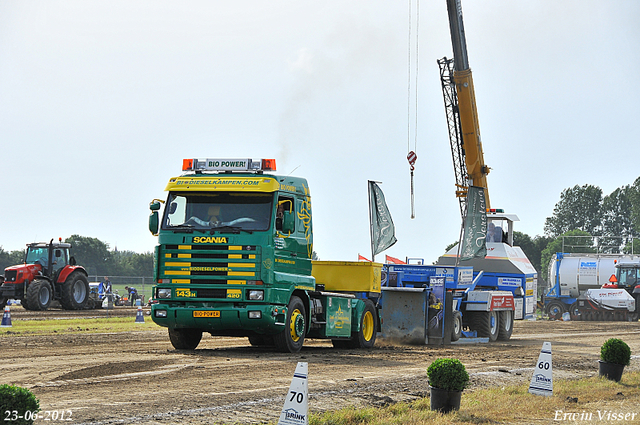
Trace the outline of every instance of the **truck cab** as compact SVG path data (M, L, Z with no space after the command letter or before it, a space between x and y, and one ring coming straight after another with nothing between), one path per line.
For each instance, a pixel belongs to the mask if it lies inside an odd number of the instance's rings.
M274 345L281 351L299 352L306 335L334 339L351 338L352 329L358 333L365 303L352 293L328 294L312 275L313 242L311 200L307 181L303 178L265 174L275 170L275 159L188 159L183 161L183 175L170 179L165 189L168 193L166 200L151 201L150 231L159 238L155 250L154 289L153 298L159 302L152 306L152 318L155 323L168 328L171 342L178 349L193 349L199 344L203 331L215 336L231 336L248 337L251 345ZM375 334L369 328L367 344L375 339ZM344 313L354 321L345 321Z

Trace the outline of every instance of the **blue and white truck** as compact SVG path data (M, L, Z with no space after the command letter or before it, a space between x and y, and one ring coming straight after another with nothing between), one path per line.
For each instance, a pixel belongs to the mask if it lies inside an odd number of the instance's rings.
M484 285L481 272L474 275L474 267L464 266L455 267L417 264L385 264L382 273L382 288L383 336L401 339L411 338L415 340L422 338L423 331L440 324L451 324L450 333L443 334L446 340L456 341L462 336L476 336L486 338L490 341L507 340L511 337L515 315L515 299L513 291L501 289L495 285ZM438 329L447 329L442 326ZM437 314L432 314L435 309Z

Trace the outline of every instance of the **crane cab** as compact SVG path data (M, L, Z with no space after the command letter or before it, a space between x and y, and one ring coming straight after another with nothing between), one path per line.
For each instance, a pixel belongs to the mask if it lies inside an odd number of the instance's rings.
M495 209L489 209L487 212L487 232L486 241L489 243L505 243L513 247L514 223L519 220L518 216L514 214L505 214L503 210Z

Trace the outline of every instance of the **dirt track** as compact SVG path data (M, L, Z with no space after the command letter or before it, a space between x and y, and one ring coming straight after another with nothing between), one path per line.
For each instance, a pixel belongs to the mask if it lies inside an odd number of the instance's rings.
M372 351L337 350L325 341L308 341L300 354L288 355L250 346L246 339L205 337L196 351L178 352L172 348L164 328L128 334L68 334L56 336L28 336L6 335L1 338L0 381L30 388L39 399L43 411L64 411L72 420L64 423L123 424L135 423L140 425L161 423L206 424L221 422L258 423L277 419L297 361L309 362L310 411L317 412L352 405L380 405L427 396L426 368L436 357L458 357L471 373L472 389L509 383L529 382L543 341L552 341L554 379L596 375L600 345L609 337L621 337L631 346L632 353L640 353L640 324L624 322L518 322L515 326L513 337L506 343L459 345L446 348L419 346L398 346L379 340ZM634 357L628 370L640 370L640 362Z

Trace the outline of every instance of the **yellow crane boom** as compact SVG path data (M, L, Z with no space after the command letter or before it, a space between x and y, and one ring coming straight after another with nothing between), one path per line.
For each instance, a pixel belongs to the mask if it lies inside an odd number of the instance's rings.
M446 58L438 61L441 69L441 77L449 126L449 132L456 177L456 194L461 200L461 213L466 197L466 188L470 185L484 188L487 208L491 207L486 176L491 169L485 164L480 134L478 116L472 74L468 60L460 0L447 0L447 5L454 59L450 60Z

